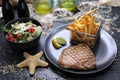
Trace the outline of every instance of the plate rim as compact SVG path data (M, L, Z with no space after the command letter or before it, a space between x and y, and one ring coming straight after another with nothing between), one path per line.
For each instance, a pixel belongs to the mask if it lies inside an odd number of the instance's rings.
M109 35L112 40L113 40L115 47L114 57L112 59L109 63L109 64L97 70L92 71L92 70L89 72L78 72L72 71L68 69L63 68L58 65L51 60L47 55L46 48L45 47L47 39L54 33L54 34L59 30L60 31L66 28L64 27L70 24L66 24L64 25L59 26L59 28L56 28L51 31L49 35L47 35L46 39L45 37L44 46L44 53L46 57L49 61L51 64L52 62L52 66L53 65L61 70L71 73L78 74L91 74L99 72L105 69L111 65L114 61L117 55L117 46L116 42L112 36L104 30L102 29L101 28L100 32L103 31L108 35Z

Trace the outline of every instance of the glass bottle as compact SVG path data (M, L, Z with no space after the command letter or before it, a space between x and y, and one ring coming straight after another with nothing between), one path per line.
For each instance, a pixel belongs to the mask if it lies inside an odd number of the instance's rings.
M58 0L58 5L59 3L60 8L65 8L70 11L74 11L72 12L76 11L76 7L77 9L75 2L75 0Z
M5 21L5 23L6 23L14 19L14 12L13 8L10 3L9 0L2 0L2 11L3 17Z
M26 0L19 0L18 5L18 16L19 18L24 17L29 17L30 15L28 7L25 1Z
M33 7L36 13L44 15L45 14L52 12L54 5L54 1L52 0L35 0L33 3Z

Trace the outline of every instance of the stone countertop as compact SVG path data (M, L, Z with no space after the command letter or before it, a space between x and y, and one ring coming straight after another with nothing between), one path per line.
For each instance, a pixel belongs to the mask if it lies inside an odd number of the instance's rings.
M16 51L12 51L9 47L4 38L1 29L0 32L0 80L120 80L120 61L120 27L120 8L112 8L112 12L104 14L99 15L99 18L101 18L103 25L102 23L102 28L106 30L115 40L117 45L118 53L116 58L114 62L111 66L100 72L95 74L87 75L81 75L73 74L62 71L61 70L57 68L48 61L45 56L42 57L42 59L47 61L50 65L47 67L46 68L38 67L37 68L34 75L32 76L29 75L28 68L22 68L20 69L16 67L16 64L20 62L25 59L24 58L22 52ZM38 47L31 50L27 52L34 54L42 50L43 50L44 43L41 43L45 40L46 36L42 36L42 37L38 46L36 46ZM72 21L62 21L60 22L54 22L54 29L57 27L55 26L59 27L61 25L67 24ZM4 22L4 20L2 19L0 19L0 24L1 26ZM47 32L45 33L49 34L50 30Z

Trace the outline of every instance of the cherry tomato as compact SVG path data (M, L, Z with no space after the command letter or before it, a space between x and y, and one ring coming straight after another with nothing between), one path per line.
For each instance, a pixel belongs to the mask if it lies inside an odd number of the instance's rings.
M20 33L18 34L17 34L16 38L18 39L22 37L22 34Z
M12 42L14 42L14 40L15 40L13 35L12 34L8 34L7 39Z
M32 33L36 30L35 29L34 27L30 27L30 29L29 27L27 31L31 33Z
M29 28L26 30L29 32L31 32L31 29Z
M32 34L35 30L35 28L33 27L31 27L31 32Z

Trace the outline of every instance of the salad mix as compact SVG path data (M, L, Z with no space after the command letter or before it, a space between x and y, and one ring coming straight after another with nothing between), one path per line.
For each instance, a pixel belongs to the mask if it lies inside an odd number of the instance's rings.
M12 42L21 43L33 40L34 39L40 35L42 31L42 28L41 27L36 25L37 24L34 24L30 21L29 21L25 23L24 22L18 23L20 22L16 22L16 23L11 25L12 28L10 30L6 30L8 34L6 36L7 39Z

